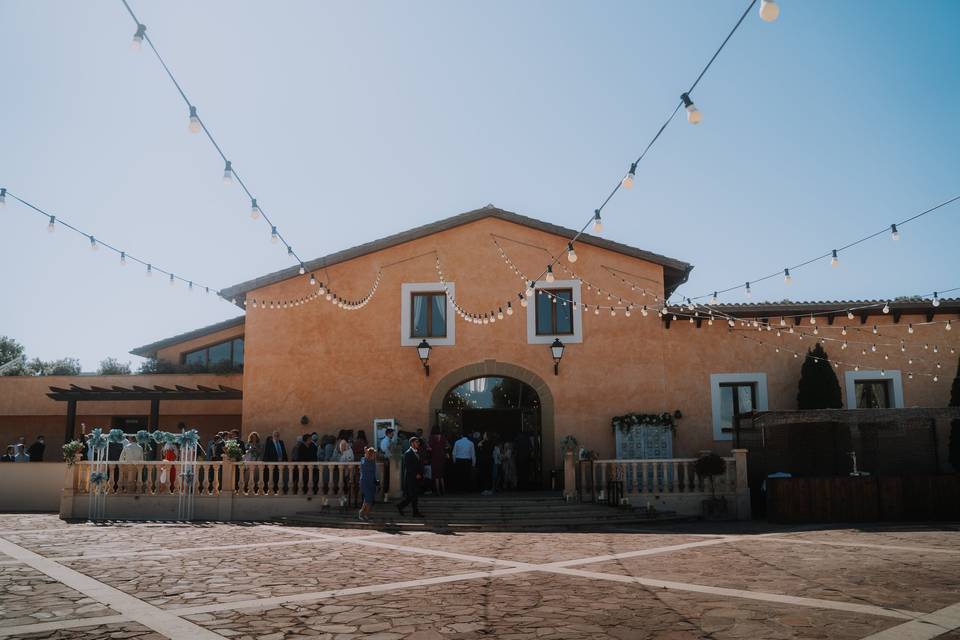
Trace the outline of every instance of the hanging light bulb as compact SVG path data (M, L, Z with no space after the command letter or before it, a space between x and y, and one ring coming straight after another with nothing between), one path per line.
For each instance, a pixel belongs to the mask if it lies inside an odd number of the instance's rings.
M841 335L846 336L847 334L847 327L845 326L842 327Z
M649 312L648 313L648 309L646 305L644 305L641 310L641 314L643 317L647 317Z
M124 251L121 251L120 258L120 262L121 266L126 266L126 255Z
M89 235L90 245L90 249L93 251L97 251L98 249L97 241L93 235Z
M891 239L894 240L899 240L900 238L900 234L896 224L892 224L890 225L891 233Z
M554 273L553 275L552 265L548 265L547 267L547 271L546 276L545 278L548 283L553 283L555 280Z
M746 297L750 297L751 295L750 283L746 281L745 286L745 293Z
M831 263L831 267L837 267L839 266L839 262L838 253L836 249L832 250L831 260L830 265Z
M193 285L192 281L189 281L188 284L188 291L191 292L193 291ZM235 304L235 300L231 302Z
M718 292L714 291L710 301L711 305L715 305L718 304Z
M779 7L775 1L776 0L761 0L759 10L759 15L762 20L766 22L773 22L778 18L780 11Z
M940 305L940 300L937 291L933 293L932 305L935 307L939 307Z
M884 307L882 308L882 312L885 314L889 314L890 310L890 308L889 303L885 303Z
M939 348L938 345L934 345L933 347L933 351L934 353L938 353L939 352Z
M934 375L932 379L934 383L938 382L939 381L939 377L938 375Z
M305 268L303 264L301 264L298 270L299 275L304 275L305 273Z
M809 323L812 325L816 325L817 321L814 315L813 316L812 312L809 321Z
M908 379L911 380L913 379L913 374L912 372L908 372Z
M599 315L600 311L600 307L598 304L595 308L594 313L595 315Z
M627 174L623 179L621 184L624 188L628 189L632 188L634 182L636 167L636 162L630 164L631 165L629 170Z
M912 334L914 333L914 329L912 323L908 323L908 334Z
M1 208L5 207L6 201L6 188L0 188L0 208Z
M228 159L225 163L225 167L223 175L223 180L224 184L231 184L233 180L233 174L232 163Z
M276 226L272 226L271 231L271 242L275 244L279 241L278 232L277 233L277 228Z
M534 292L535 283L532 281L530 281L526 289L525 294L528 298L533 296Z
M601 233L603 229L603 226L599 209L596 209L593 220L593 228L595 233Z
M568 243L567 258L570 263L574 263L577 261L578 257L574 249L572 242Z
M784 279L785 283L790 284L792 280L792 277L788 268L784 268Z
M152 275L152 266L151 264L147 264L146 271L146 275L147 277L151 277Z
M508 301L507 304L508 307L506 312L508 316L509 315L513 315L513 310L512 305L510 301Z
M133 51L140 51L142 47L142 43L145 35L146 26L142 24L138 24L137 29L133 37L129 48Z
M900 348L901 352L905 352L906 350L905 344L903 340L901 340L900 344Z
M170 286L174 286L175 284L175 277L173 273L169 274L169 282Z
M309 282L310 286L314 286L316 285L316 281L315 277L313 273L311 273L309 278Z
M701 113L694 104L687 93L681 94L681 99L687 112L687 118L689 123L695 125L700 123L702 119L702 115Z
M878 329L877 325L874 325L872 329L872 333L875 335L879 334L878 333Z
M847 319L850 320L854 319L854 315L852 311L853 310L848 310L847 315Z
M197 110L195 106L189 106L189 124L188 128L191 133L198 133L201 129L201 123L197 113Z
M259 218L261 214L261 211L257 203L256 198L251 198L251 206L250 215L251 219L255 220Z
M952 320L947 320L945 324L945 330L947 331L951 331L952 329Z
M848 345L847 341L843 341L841 348L842 350L846 350L848 346Z
M874 345L871 345L871 352L876 352L877 350L876 344L872 344Z
M47 227L47 231L51 233L55 232L55 224L56 220L55 216L51 215L49 218L49 221Z

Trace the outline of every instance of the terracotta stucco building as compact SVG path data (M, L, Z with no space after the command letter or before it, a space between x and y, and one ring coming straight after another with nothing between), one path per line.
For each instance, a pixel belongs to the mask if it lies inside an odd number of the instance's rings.
M576 263L565 257L572 231L492 207L486 207L308 262L303 275L296 266L230 288L221 293L246 312L242 317L133 350L136 354L179 362L232 360L242 362L243 374L194 376L178 374L167 385L242 388L242 399L208 407L205 400L160 409L163 429L179 418L207 430L242 425L243 432L280 430L290 441L305 430L331 434L343 429L370 429L375 418L395 418L408 430L451 427L535 430L540 437L544 473L559 465L559 441L568 434L604 457L614 457L617 439L610 419L625 414L679 414L668 449L674 456L694 456L701 450L730 451L732 413L758 409L795 409L800 369L807 349L824 337L844 394L844 406L946 406L957 366L958 331L948 331L946 321L959 318L960 301L944 300L937 308L922 300L885 301L718 305L698 308L672 307L665 316L658 313L663 301L685 282L692 265L587 234L576 243ZM99 382L85 378L62 381L46 378L3 380L0 413L4 433L27 428L30 415L41 416L48 436L62 433L63 406L44 397L47 386L164 386L165 375L140 382L127 377ZM77 413L89 423L117 415L120 407L93 404ZM543 273L555 255L554 281L538 280L527 298L528 279ZM429 342L429 376L417 353L422 340ZM551 346L558 339L565 345L556 375ZM146 415L144 408L127 406L121 413Z

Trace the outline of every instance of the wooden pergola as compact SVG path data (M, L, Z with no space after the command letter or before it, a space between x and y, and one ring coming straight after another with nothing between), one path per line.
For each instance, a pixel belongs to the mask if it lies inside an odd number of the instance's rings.
M216 388L199 385L194 388L177 385L172 388L155 385L151 388L135 385L129 388L114 385L109 388L96 386L85 388L72 384L67 388L51 386L47 396L54 400L67 402L67 414L65 436L65 443L74 438L78 401L150 401L149 430L159 429L160 401L218 400L242 400L242 390L220 385Z

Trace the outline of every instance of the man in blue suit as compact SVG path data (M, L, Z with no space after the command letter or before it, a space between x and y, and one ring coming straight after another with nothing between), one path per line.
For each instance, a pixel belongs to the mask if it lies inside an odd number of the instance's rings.
M409 443L410 447L406 451L403 456L401 471L401 485L404 497L402 501L396 505L401 516L405 515L404 509L408 504L413 506L413 517L424 517L418 507L418 495L419 483L422 478L423 472L419 451L422 445L420 439L416 437L411 437Z

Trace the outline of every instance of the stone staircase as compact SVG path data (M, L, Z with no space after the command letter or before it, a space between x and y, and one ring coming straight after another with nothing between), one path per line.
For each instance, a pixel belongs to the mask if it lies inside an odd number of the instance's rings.
M649 512L644 509L629 507L616 507L592 503L566 503L558 492L510 493L491 496L471 495L426 496L420 498L420 508L425 518L413 518L409 506L404 517L397 512L396 501L376 504L368 522L359 521L356 508L341 509L337 507L321 510L299 512L295 515L276 518L276 522L288 525L402 531L546 531L605 530L636 526L648 526L655 523L689 521L695 518L679 517L671 512Z

